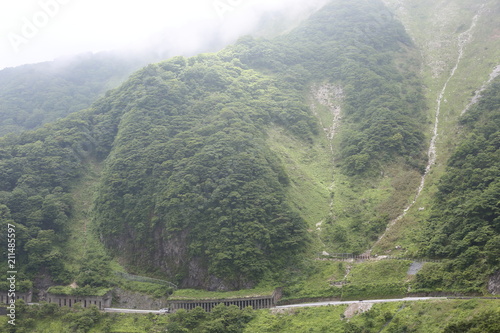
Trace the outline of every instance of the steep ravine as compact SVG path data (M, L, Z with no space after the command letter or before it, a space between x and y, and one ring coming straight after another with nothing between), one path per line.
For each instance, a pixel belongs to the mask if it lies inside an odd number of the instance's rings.
M449 83L455 75L463 59L465 50L467 46L472 40L474 35L474 31L478 21L484 10L485 6L483 4L477 13L473 18L469 29L462 33L457 37L456 42L458 49L458 55L455 63L447 79L444 84L436 101L436 105L434 117L434 124L431 138L427 154L428 160L424 173L422 176L420 184L412 201L397 218L391 221L388 225L385 231L379 238L369 251L369 253L384 239L391 228L402 219L404 218L410 209L414 206L421 194L425 186L427 177L433 166L436 162L437 154L437 150L436 145L439 133L439 123L441 111L441 106ZM490 79L479 91L473 101L477 102L477 99L481 91L485 89L488 83L492 81L498 74L500 70L500 66L495 68L490 77Z
M341 107L342 100L344 99L344 92L341 86L327 83L319 85L313 85L311 88L311 93L312 99L310 106L312 112L318 120L326 138L331 154L332 169L333 169L334 159L334 149L333 140L337 132L340 123L342 110ZM317 104L325 108L328 112L328 123L322 119L327 115L320 114L318 109ZM335 184L335 177L332 173L332 182L329 188L329 192L333 191ZM322 220L316 224L317 232L321 232L321 227L324 221ZM329 208L330 214L333 214L333 196L330 201ZM327 246L322 242L323 247Z

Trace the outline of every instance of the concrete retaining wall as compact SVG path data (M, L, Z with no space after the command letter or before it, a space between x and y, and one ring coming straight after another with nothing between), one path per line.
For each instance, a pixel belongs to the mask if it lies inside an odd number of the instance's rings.
M80 303L83 308L87 308L93 305L97 306L98 308L102 310L105 308L111 307L112 297L110 293L109 293L102 297L98 296L86 296L64 295L59 295L47 293L46 298L47 303L54 303L60 306L64 306L73 307L76 303Z
M262 309L274 307L282 296L282 292L281 288L277 288L272 295L267 296L243 298L225 299L203 300L189 300L191 301L177 300L169 301L169 306L172 311L175 311L179 309L192 310L197 307L200 307L209 313L216 305L223 304L227 306L234 305L238 306L241 309L245 308L249 306L255 309Z
M15 298L16 300L20 300L20 299L26 302L27 303L31 303L32 301L32 292L31 290L28 292L24 293L20 293L16 292L15 294ZM0 291L0 304L9 304L11 298L8 297L8 292Z

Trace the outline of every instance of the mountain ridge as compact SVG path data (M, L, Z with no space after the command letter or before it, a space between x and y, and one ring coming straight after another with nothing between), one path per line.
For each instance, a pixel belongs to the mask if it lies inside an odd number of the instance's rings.
M130 272L165 278L186 287L225 290L248 288L264 283L281 284L305 275L320 253L363 253L374 244L373 254L399 253L442 257L443 252L426 250L431 245L425 234L447 219L437 215L435 194L445 188L436 181L447 172L444 168L462 137L454 133L464 96L450 108L447 98L464 74L460 65L438 74L417 47L428 41L415 34L412 40L396 17L382 2L334 0L289 33L272 39L245 37L217 53L174 58L147 66L133 74L120 88L109 91L92 106L38 130L0 139L2 180L0 190L3 225L13 222L19 225L20 262L25 266L21 280L29 281L45 274L61 285L72 282L98 289L116 284L109 274L116 268L102 249L79 254L80 259L70 265L60 244L76 232L67 229L71 219L81 219L72 210L71 194L77 191L90 159L102 166L90 214L97 237L112 256ZM418 288L460 288L476 292L485 287L478 280L493 272L499 263L471 264L469 258L489 259L497 243L482 240L461 266L459 254L448 255L451 261L439 267L441 282L435 283L431 267L416 276ZM425 149L433 139L432 127L449 136L444 143L437 138L438 159L432 170L433 158ZM459 54L459 64L470 64L469 47L478 47L474 38ZM389 223L403 212L408 212L377 242ZM429 173L421 195L414 201L423 174ZM441 113L435 111L432 96L437 93L443 108ZM95 262L93 278L79 269ZM468 275L456 275L456 267L467 267ZM467 24L455 31L455 36L467 33ZM483 99L471 107L472 113L483 107ZM477 16L477 30L482 32L481 17ZM485 232L496 240L494 227ZM431 240L435 248L440 248L439 240ZM485 95L496 94L487 88Z

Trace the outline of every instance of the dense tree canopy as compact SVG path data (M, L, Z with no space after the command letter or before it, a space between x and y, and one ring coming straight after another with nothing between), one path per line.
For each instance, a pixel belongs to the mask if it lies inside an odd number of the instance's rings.
M402 27L379 1L354 1L338 0L331 3L290 33L272 40L245 38L216 54L203 54L189 58L177 57L141 69L119 88L109 92L92 106L52 125L18 136L10 136L0 140L0 197L2 225L14 221L19 229L19 244L27 272L34 275L40 267L62 282L71 278L94 285L107 285L109 281L102 275L69 277L63 266L64 256L55 245L67 236L67 220L72 216L72 202L69 194L90 159L103 165L92 214L101 240L133 270L167 276L185 286L228 289L252 286L268 272L278 271L297 262L296 254L304 252L308 239L305 223L286 198L290 180L279 159L271 151L266 142L267 131L278 126L305 145L319 134L319 125L309 109L306 97L312 82L340 82L346 91L345 122L340 154L346 173L361 174L400 155L420 160L423 137L421 133L422 108L420 86L411 69L405 73L397 64L398 57L405 58L412 46ZM87 260L100 263L103 259L92 255Z
M88 107L99 97L125 79L132 72L140 67L146 60L139 57L129 56L121 56L111 53L101 53L97 54L85 54L55 61L4 69L0 71L0 137L10 133L18 133L22 131L37 128L46 123L51 122Z

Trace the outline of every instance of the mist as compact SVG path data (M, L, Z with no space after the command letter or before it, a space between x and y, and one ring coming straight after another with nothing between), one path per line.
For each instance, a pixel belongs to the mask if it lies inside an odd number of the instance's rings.
M214 52L235 41L241 36L249 34L267 37L283 33L291 29L327 2L327 0L193 0L179 2L148 0L137 2L127 2L111 0L105 2L94 0L79 1L75 0L29 0L17 8L8 7L12 4L0 4L0 30L2 37L0 44L0 68L18 66L24 64L42 62L89 52L96 53L105 51L127 55L147 55L153 60L165 59L175 55L189 56L203 52ZM6 15L11 8L12 14Z

